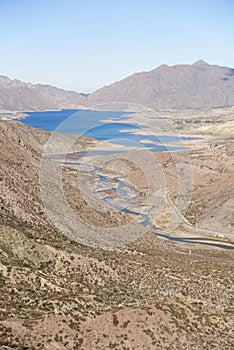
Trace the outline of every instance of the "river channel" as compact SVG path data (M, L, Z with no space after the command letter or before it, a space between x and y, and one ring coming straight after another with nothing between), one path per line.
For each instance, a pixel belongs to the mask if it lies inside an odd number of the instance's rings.
M166 241L171 244L198 245L208 246L212 248L226 249L233 250L234 248L234 244L230 242L221 242L212 238L199 236L192 233L182 237L165 232L166 233L158 232L151 228L150 222L149 213L153 206L147 206L143 197L143 193L117 174L105 171L101 167L78 160L79 161L65 162L64 165L72 167L79 171L85 172L89 174L90 178L87 185L92 192L94 194L101 200L107 203L116 209L131 216L145 226L152 229L152 231L158 238Z

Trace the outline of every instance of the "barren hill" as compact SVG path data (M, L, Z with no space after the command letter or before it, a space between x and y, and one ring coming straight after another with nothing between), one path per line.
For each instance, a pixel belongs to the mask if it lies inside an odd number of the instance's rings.
M70 108L77 107L82 101L85 97L83 95L73 91L68 91L54 87L49 85L37 84L26 83L16 79L12 80L5 76L0 76L0 109L7 110L17 110L21 111L34 110L42 110L51 109Z
M160 109L177 108L175 109L195 108L228 107L234 105L234 69L226 67L221 67L217 65L210 65L201 60L191 65L178 65L172 66L162 65L152 71L137 73L115 83L97 90L88 97L86 103L93 105L102 103L115 102L133 103Z

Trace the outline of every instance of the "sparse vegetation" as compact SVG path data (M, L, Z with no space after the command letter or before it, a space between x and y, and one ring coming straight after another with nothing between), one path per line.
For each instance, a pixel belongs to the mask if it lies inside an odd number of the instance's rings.
M101 350L108 347L124 349L137 343L142 344L141 348L186 349L190 347L196 349L232 349L234 324L233 291L234 281L233 250L217 250L204 246L179 245L162 241L150 231L138 240L125 247L110 251L81 245L69 239L58 231L45 216L38 192L38 166L40 158L40 144L48 137L47 133L33 130L22 125L17 129L14 123L4 123L0 122L1 142L0 156L1 164L1 176L4 180L0 181L1 191L0 197L2 209L0 213L0 284L1 288L0 303L0 345L28 349L43 349L47 346L55 347L54 342L62 345L68 349L88 349L93 347ZM231 194L231 187L217 195L213 186L221 181L223 174L231 175L231 170L221 171L218 164L209 166L215 174L213 182L209 183L210 170L202 159L203 171L208 174L204 186L195 188L195 197L189 209L188 218L195 217L194 222L199 222L215 208L224 204ZM83 215L87 214L101 225L107 225L111 217L112 223L125 222L129 219L124 215L111 216L109 212L100 216L98 212L84 210ZM76 202L73 184L74 174L66 173L65 185L71 204ZM210 163L223 152L232 158L231 144L215 147L215 151L210 153ZM196 167L200 164L199 155L204 155L203 151L193 151L192 156L196 158ZM173 173L170 160L162 155L163 164ZM17 132L24 141L23 153L19 143L13 141L18 139ZM79 211L86 205L79 197ZM216 237L215 241L224 242L226 238ZM188 234L184 227L179 227L183 234ZM165 215L162 223L167 220L169 216ZM29 164L30 168L23 167L23 164ZM206 187L211 192L205 193ZM7 130L8 138L4 137Z

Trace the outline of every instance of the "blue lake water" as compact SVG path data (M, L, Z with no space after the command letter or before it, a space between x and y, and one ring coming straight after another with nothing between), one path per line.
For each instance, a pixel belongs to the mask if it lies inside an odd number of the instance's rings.
M25 112L28 116L20 121L26 124L33 127L51 131L54 130L64 134L70 134L85 135L94 138L98 140L109 141L113 143L121 145L138 147L150 149L155 152L183 149L183 145L179 147L168 146L168 143L176 141L181 141L194 138L170 136L165 135L160 137L149 133L149 135L139 135L134 133L134 130L147 129L147 126L127 122L131 115L130 113L111 111L92 111L88 110L66 109L67 110L55 111L33 112ZM156 142L160 144L152 144L152 142ZM124 120L126 122L120 122Z

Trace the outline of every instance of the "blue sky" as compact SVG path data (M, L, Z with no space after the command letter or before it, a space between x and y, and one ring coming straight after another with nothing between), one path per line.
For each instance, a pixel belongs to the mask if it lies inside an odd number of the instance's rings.
M0 74L26 81L47 83L68 89L72 89L82 92L89 92L139 71L148 71L163 63L171 65L182 63L192 63L201 58L210 63L234 67L234 0L226 0L112 0L0 0L0 42L1 46L0 65Z

